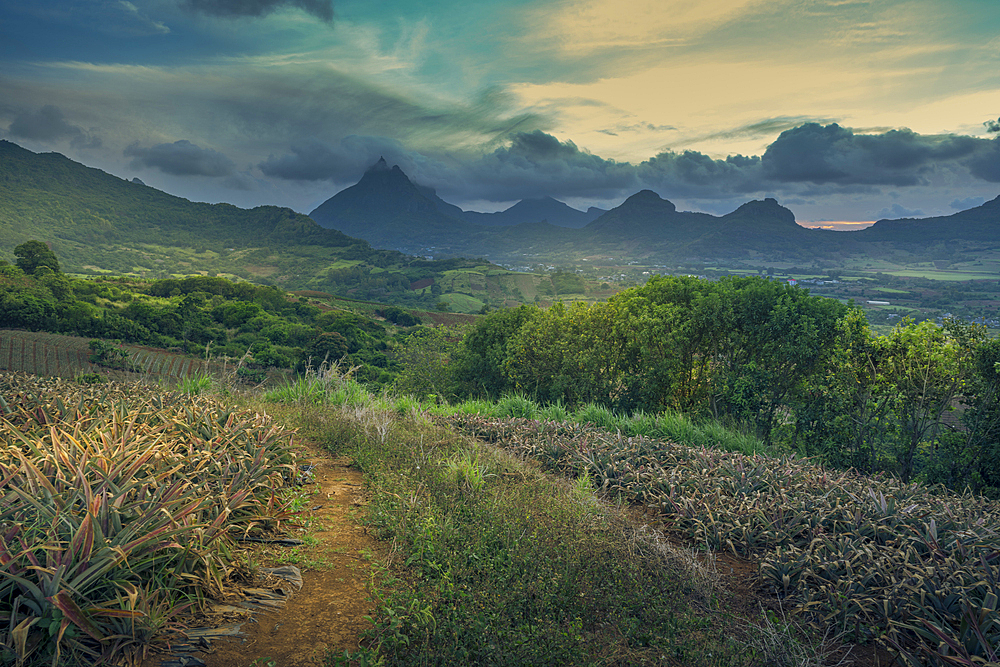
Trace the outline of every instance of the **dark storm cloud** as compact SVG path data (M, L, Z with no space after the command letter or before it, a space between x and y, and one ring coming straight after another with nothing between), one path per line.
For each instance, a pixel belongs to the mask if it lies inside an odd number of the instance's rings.
M397 141L381 137L350 136L333 145L316 140L292 146L290 155L280 157L270 156L258 166L265 175L287 180L306 181L330 180L336 182L344 182L356 178L381 157L393 164L402 164L405 171L407 165L415 164L411 156Z
M469 164L465 169L473 197L501 201L546 195L567 197L585 195L596 197L612 196L637 186L636 168L630 164L608 160L579 149L573 142L561 142L557 138L538 130L530 132L519 132L509 136L510 145L501 147ZM434 183L440 192L448 192L453 188L447 183Z
M926 184L933 173L946 170L954 175L1000 181L1000 141L961 136L923 136L908 130L893 130L862 136L838 125L808 123L782 132L761 156L734 155L718 159L697 151L665 151L636 165L598 156L540 130L507 133L502 146L482 155L432 155L408 149L400 142L380 137L348 137L335 144L314 141L292 145L289 155L270 157L258 165L264 174L290 180L352 182L381 155L391 164L398 164L414 182L435 188L442 197L453 200L511 201L531 197L617 199L647 187L668 198L723 202L762 195L799 198L831 195L880 195L885 188ZM923 216L923 212L896 205L879 212L882 217Z
M58 107L51 105L45 105L36 112L25 111L16 115L10 125L8 131L11 136L43 142L48 142L69 139L72 146L79 148L97 148L102 144L99 138L90 136L79 127L68 122L63 113Z
M292 7L300 9L326 22L332 22L334 15L332 0L183 0L182 6L191 10L214 16L227 18L234 17L259 17L264 16L284 7Z
M926 184L933 173L944 170L969 174L983 180L1000 182L1000 141L953 135L921 135L907 129L891 130L875 134L859 134L835 124L806 123L783 131L761 156L729 156L721 160L697 151L665 151L637 165L606 160L540 131L511 135L509 146L498 149L470 166L478 197L500 200L536 195L546 189L553 196L576 196L582 191L592 191L596 197L630 194L633 188L649 188L669 197L724 199L740 194L775 192L796 196L830 194L874 194L885 186L912 186ZM786 123L780 118L773 123L754 124L756 131Z
M970 157L967 163L970 173L977 178L993 183L1000 182L1000 138L987 141L980 140L982 144L976 154Z
M670 193L674 196L703 196L729 197L734 192L754 192L761 189L760 174L760 157L736 155L721 159L715 159L697 151L684 151L680 153L666 151L640 164L637 169L640 179L646 186Z
M765 175L770 180L782 183L809 182L817 184L910 186L924 183L928 173L938 165L972 156L982 148L983 141L972 137L951 135L939 136L920 135L907 129L893 130L880 134L860 135L836 124L824 125L808 123L785 131L768 147L761 159Z
M235 164L228 158L215 150L202 148L186 140L180 140L171 144L161 144L146 148L140 147L138 143L131 144L124 151L124 156L134 158L129 165L133 168L154 168L168 174L180 176L200 176L219 177L232 175L235 171Z

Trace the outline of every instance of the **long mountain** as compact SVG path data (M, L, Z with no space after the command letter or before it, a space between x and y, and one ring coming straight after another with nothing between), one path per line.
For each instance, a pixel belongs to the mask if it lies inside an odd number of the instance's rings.
M623 261L666 262L684 260L713 261L785 261L810 263L818 259L838 259L871 253L912 258L914 252L927 258L960 250L972 252L1000 244L1000 199L954 215L916 220L882 220L866 230L850 232L808 229L797 224L793 213L773 199L752 201L723 216L677 210L675 205L649 190L638 192L610 211L579 211L553 199L525 200L507 210L491 214L468 212L439 198L433 190L413 183L398 166L389 167L382 159L355 185L332 197L310 214L321 224L367 240L377 246L410 250L420 248L429 253L488 257L496 262L567 261L604 257Z

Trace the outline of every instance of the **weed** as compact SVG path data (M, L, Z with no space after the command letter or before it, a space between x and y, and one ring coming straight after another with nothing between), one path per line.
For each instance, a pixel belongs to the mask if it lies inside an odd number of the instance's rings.
M177 384L176 389L179 392L191 395L197 395L206 393L211 390L213 383L213 378L209 375L198 375L181 379Z
M523 394L510 394L501 398L495 405L491 413L498 417L511 417L533 419L537 417L538 411L538 407L536 403Z

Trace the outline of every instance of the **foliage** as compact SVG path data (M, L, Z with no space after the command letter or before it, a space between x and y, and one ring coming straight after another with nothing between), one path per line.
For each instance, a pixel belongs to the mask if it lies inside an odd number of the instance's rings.
M455 332L442 327L415 329L404 337L396 336L396 342L390 353L391 358L401 367L394 383L395 391L402 394L410 394L422 398L430 396L443 397L450 397L452 393L452 373L450 369L451 357L459 338Z
M348 354L348 363L361 366L360 373L368 381L382 383L390 381L394 369L386 356L385 326L366 316L341 310L323 313L316 305L294 298L278 288L205 276L149 281L134 279L78 279L40 269L35 276L11 267L7 274L0 273L0 327L57 332L164 348L178 348L192 354L223 361L241 359L249 348L252 356L244 373L253 373L252 382L259 381L267 367L303 370L309 361L338 360ZM128 368L123 349L103 340L94 352L94 362L109 368Z
M121 346L120 344L116 345L103 340L95 339L90 341L88 345L91 352L89 359L93 363L104 367L116 369L133 369L133 364L128 351Z
M139 385L106 384L84 385L3 373L0 378L0 436L8 443L0 458L0 622L0 649L20 664L106 664L127 654L139 653L153 634L179 610L219 594L229 568L224 549L231 538L273 528L291 515L276 491L298 475L289 433L259 415L233 411L205 398L155 393Z
M993 493L1000 471L996 377L995 364L977 361L991 349L982 327L949 320L942 326L903 320L884 338L872 332L860 311L779 282L761 278L724 278L715 282L692 278L654 276L646 285L621 292L602 304L556 304L548 310L521 308L489 314L476 322L452 356L452 372L458 397L493 397L518 392L541 404L602 407L618 414L680 412L699 422L710 418L752 434L763 443L818 456L835 466L894 473L904 480L919 479Z
M382 310L382 316L387 320L399 326L406 327L415 326L421 324L420 318L413 315L413 314L395 306L390 306Z
M58 260L53 252L46 244L36 240L29 240L15 247L14 252L17 259L16 266L27 274L37 274L40 267L46 267L56 274L60 273L60 266Z
M512 388L507 373L507 366L510 355L509 343L526 323L541 315L541 311L537 307L521 306L517 308L495 311L479 319L471 330L467 332L454 358L454 371L455 381L463 395L498 397Z

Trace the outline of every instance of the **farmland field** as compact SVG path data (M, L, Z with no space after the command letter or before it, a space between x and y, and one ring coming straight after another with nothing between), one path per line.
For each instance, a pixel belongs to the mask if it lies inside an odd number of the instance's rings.
M178 380L203 375L216 375L225 371L225 364L197 359L183 354L132 345L123 345L140 370L135 372L105 368L90 362L89 338L78 337L45 332L32 332L20 330L0 330L0 370L68 378L72 378L85 373L100 373L117 380L137 379L141 377Z

